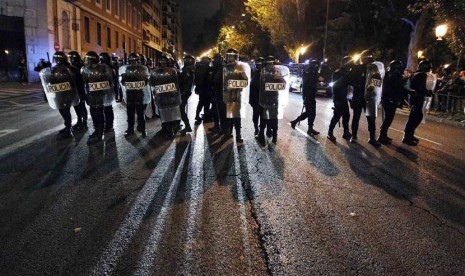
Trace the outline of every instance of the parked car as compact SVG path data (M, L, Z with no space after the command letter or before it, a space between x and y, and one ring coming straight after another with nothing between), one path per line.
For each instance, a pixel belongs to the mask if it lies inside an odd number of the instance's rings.
M291 64L288 66L290 70L290 89L289 87L290 92L296 92L301 93L302 91L302 75L304 67L305 64Z
M327 65L326 64L322 64L321 68L320 68L317 87L317 94L324 95L322 96L332 97L332 81L331 83L332 77L332 72L331 68Z

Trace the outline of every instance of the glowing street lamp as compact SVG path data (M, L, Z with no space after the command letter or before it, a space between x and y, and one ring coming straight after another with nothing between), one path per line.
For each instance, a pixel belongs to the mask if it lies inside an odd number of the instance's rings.
M437 38L437 40L442 40L442 36L443 38L447 32L448 28L449 27L445 24L440 24L442 25L438 25L435 29L435 34Z
M9 50L4 50L4 53L8 55L9 54Z
M358 61L362 60L361 59L361 57L362 55L358 53L357 53L353 55L352 58L352 59L355 65L357 62Z
M424 58L424 54L423 56L424 52L425 51L419 50L417 53L418 60L419 59Z

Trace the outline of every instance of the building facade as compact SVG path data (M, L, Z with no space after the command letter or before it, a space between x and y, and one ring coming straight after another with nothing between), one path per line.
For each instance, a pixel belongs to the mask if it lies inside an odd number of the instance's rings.
M26 60L30 82L39 81L38 73L33 70L41 58L47 60L47 53L51 57L56 50L67 52L74 50L78 52L83 56L87 51L106 52L123 57L124 48L126 54L133 52L142 54L155 59L159 57L163 51L174 52L177 58L182 56L180 17L179 8L174 0L21 0L0 0L0 66L0 81L13 81L19 78L18 63L23 56Z

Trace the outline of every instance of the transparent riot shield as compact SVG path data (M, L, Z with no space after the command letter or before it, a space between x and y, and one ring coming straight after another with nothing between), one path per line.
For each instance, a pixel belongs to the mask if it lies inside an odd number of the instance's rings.
M378 106L381 100L382 86L383 78L385 73L383 64L379 62L374 62L368 67L367 74L367 78L365 88L365 92L364 96L366 105L366 109L365 110L366 116L373 116L377 117L378 110Z
M437 80L437 79L436 75L430 72L427 72L427 75L426 88L428 91L428 95L425 97L422 110L423 110L423 114L425 114L429 113L431 106L433 93L436 86ZM423 123L427 122L425 120L425 118L426 116L424 116L422 122Z
M237 63L224 66L223 71L223 100L226 105L226 118L246 118L246 107L247 101L249 97L250 83L251 71L250 67L247 63L241 62L235 62Z
M51 68L45 68L40 71L40 77L43 88L44 89L49 106L53 109L61 109L66 107L75 106L80 103L79 95L76 86L75 80L73 75L71 71L67 66L63 65L57 65Z
M111 106L114 101L114 89L112 69L108 66L104 64L93 64L89 66L82 67L81 72L83 78L86 95L86 101L89 106L97 107L102 106Z
M177 72L174 68L159 68L151 73L150 83L156 106L158 107L160 118L163 123L166 122L181 120L180 106L181 102L181 98L178 79Z
M127 104L138 105L148 104L151 100L151 94L150 90L149 81L150 76L149 71L147 67L142 65L124 65L119 68L118 73L119 82L122 89L123 95L124 100Z
M259 102L263 109L263 113L264 119L282 119L283 117L284 108L288 102L290 79L290 71L286 66L280 65L275 65L271 66L266 66L262 69L259 96Z

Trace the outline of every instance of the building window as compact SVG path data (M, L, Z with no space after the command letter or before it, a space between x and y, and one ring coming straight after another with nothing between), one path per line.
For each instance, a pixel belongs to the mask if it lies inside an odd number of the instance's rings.
M132 42L131 44L132 40L130 36L128 39L129 40L128 47L129 53L132 53L131 48L132 44L131 46Z
M70 49L70 32L69 19L68 15L66 11L63 11L62 14L62 23L63 21L62 28L62 48L65 49Z
M111 48L111 30L108 26L107 29L107 48Z
M127 47L126 42L126 36L123 34L122 44L123 48L127 48L126 45Z
M132 23L132 7L130 3L128 5L128 14L127 19L128 19L127 21L130 26Z
M101 4L102 0L95 0L96 5L100 7L101 7Z
M121 11L121 16L123 21L127 20L126 19L126 13L127 9L126 8L126 0L122 0Z
M114 6L115 16L117 16L118 18L119 14L119 5L120 1L118 0L114 0Z
M111 10L111 1L113 0L106 0L106 9L109 13Z
M119 32L117 31L116 30L115 35L116 48L119 48Z
M141 29L141 13L139 12L138 11L137 24L138 29Z
M84 17L84 31L85 41L88 43L90 43L90 22L88 17Z
M97 43L100 47L102 43L101 42L101 24L99 23L97 23Z

